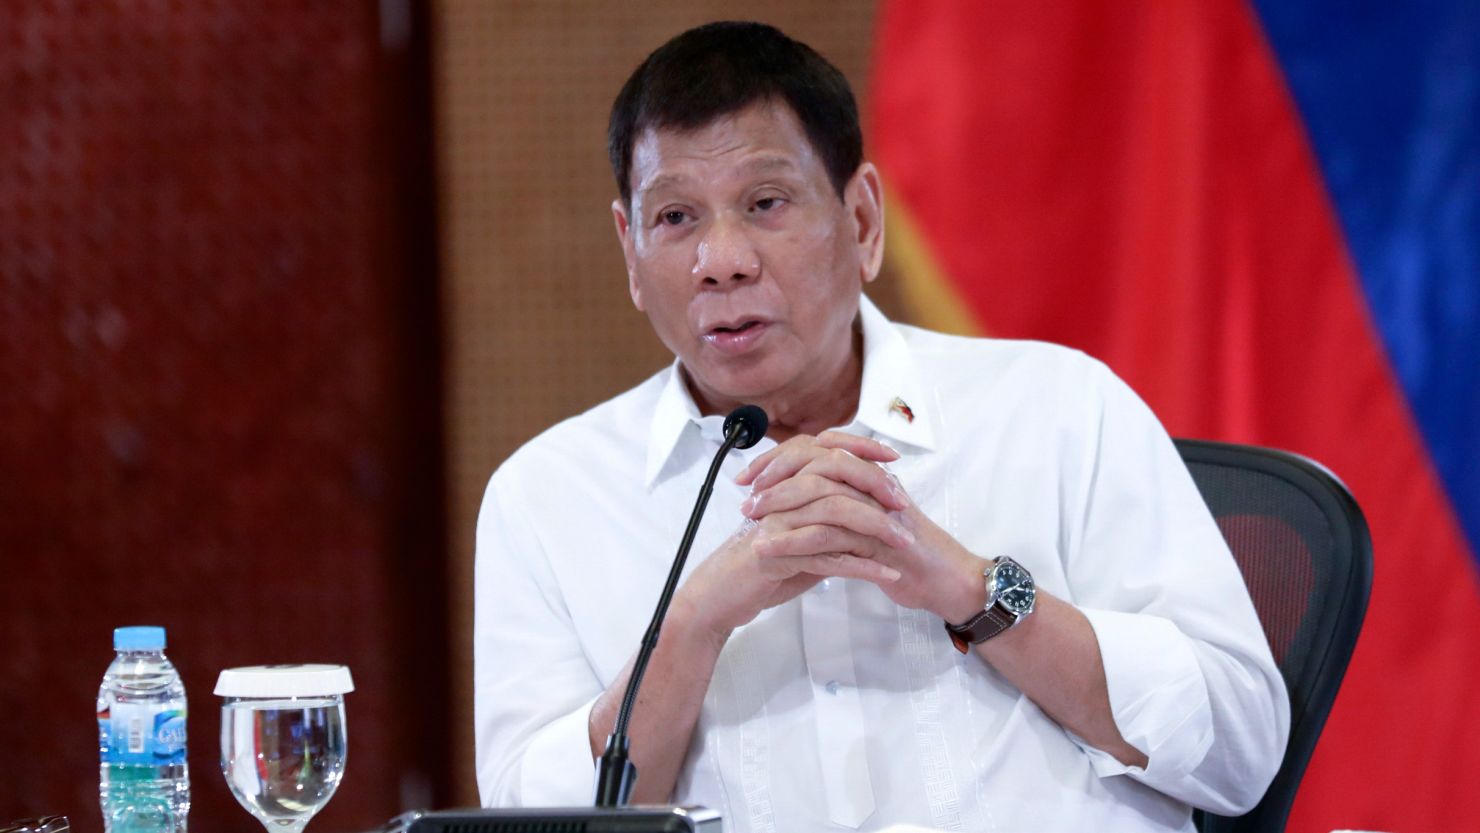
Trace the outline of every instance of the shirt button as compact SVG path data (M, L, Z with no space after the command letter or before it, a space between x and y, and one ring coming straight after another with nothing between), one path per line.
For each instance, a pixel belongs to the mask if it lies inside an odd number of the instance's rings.
M818 593L825 593L830 589L832 582L831 578L824 578L817 586Z
M825 683L825 690L831 695L836 695L841 685L835 680Z

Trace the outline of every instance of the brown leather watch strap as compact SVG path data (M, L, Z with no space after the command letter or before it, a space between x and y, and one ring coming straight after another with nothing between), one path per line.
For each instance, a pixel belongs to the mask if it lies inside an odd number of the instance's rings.
M995 604L960 625L955 626L945 622L946 629L955 647L962 653L967 653L972 645L981 643L1012 627L1018 618L1007 611L999 604Z

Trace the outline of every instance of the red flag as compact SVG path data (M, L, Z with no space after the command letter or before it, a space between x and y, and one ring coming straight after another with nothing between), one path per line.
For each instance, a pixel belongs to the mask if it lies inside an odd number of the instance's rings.
M1480 784L1480 715L1460 693L1480 683L1480 590L1468 545L1378 331L1315 152L1278 61L1252 8L1236 0L1195 3L884 3L881 13L870 106L869 146L887 181L889 255L917 320L946 328L1060 342L1102 358L1145 397L1173 434L1281 447L1315 457L1346 481L1369 517L1376 555L1375 581L1365 632L1296 804L1289 829L1456 829L1455 807Z

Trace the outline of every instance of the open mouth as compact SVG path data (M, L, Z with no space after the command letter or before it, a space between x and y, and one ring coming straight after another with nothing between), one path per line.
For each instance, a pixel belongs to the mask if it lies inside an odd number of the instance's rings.
M769 327L766 321L752 319L731 325L715 326L704 335L704 340L713 347L728 355L737 356L747 353L754 348L763 337Z
M751 320L733 327L726 327L722 326L714 328L713 332L721 334L733 334L746 332L760 325L760 322Z

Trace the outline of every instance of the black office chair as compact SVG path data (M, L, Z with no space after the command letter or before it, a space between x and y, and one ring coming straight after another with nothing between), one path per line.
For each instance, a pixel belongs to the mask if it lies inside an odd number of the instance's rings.
M1276 661L1286 682L1291 702L1290 740L1282 763L1264 798L1248 813L1234 818L1198 812L1195 821L1200 833L1263 833L1283 831L1297 790L1349 662L1365 613L1372 581L1372 543L1363 514L1348 490L1321 465L1295 454L1256 447L1177 438L1176 445L1227 540L1244 577Z

